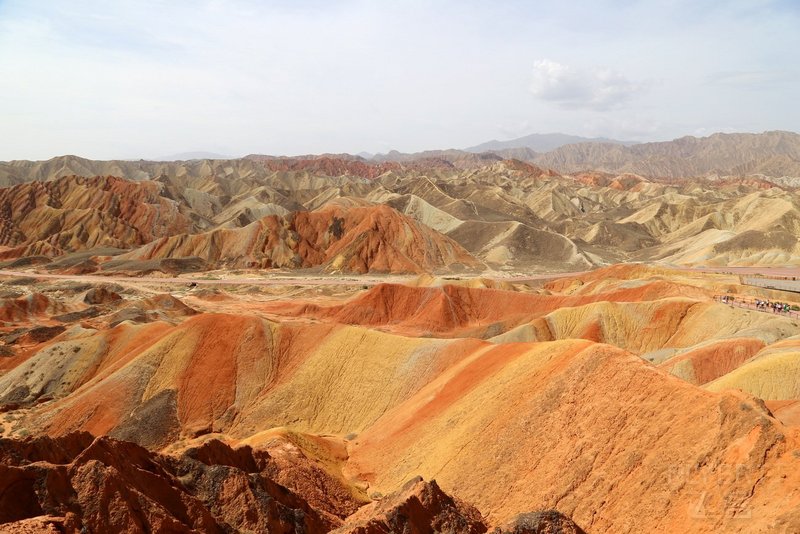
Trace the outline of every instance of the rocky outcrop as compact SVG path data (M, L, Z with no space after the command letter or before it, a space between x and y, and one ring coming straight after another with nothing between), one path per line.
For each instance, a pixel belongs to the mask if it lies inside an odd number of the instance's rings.
M87 433L75 433L56 438L38 438L23 440L0 439L0 532L197 532L220 533L251 532L368 534L408 532L425 533L481 534L490 530L482 516L474 507L444 493L434 481L426 482L419 477L411 480L395 493L364 506L343 521L334 515L315 509L301 496L272 480L267 474L274 466L269 454L246 446L234 449L215 439L177 454L167 455L156 454L134 444L105 437L95 439ZM522 515L497 533L519 534L582 533L569 519L554 511Z
M492 528L476 508L442 491L436 481L425 482L420 476L407 482L400 490L365 506L347 519L343 525L334 531L335 534L373 534L406 533L432 534L437 533L470 534L480 534L488 532L492 534L586 534L568 517L555 510L540 511L520 514L501 527Z
M85 295L83 301L88 304L93 305L107 304L119 301L123 298L119 294L114 291L102 286L88 290Z
M376 534L408 532L421 533L448 532L464 534L482 534L488 530L480 513L473 507L445 494L434 481L426 482L419 476L408 482L397 492L364 507L347 519L343 526L333 532L337 534Z
M518 515L507 524L494 530L492 534L585 534L585 532L568 517L555 510L526 513Z
M214 459L205 456L206 463L187 455L169 457L156 454L134 444L105 437L88 442L86 434L71 434L55 440L41 439L18 443L0 442L0 521L7 530L17 523L21 528L37 518L43 523L51 522L69 532L182 532L199 531L213 533L258 531L265 532L326 532L335 526L310 507L303 499L261 473L248 452L235 451L224 446L217 447ZM43 515L54 519L41 519Z

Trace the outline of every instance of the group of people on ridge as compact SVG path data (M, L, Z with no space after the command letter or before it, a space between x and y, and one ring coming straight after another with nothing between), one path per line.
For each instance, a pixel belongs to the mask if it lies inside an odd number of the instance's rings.
M773 302L757 299L756 302L756 308L764 310L771 309L775 313L785 313L790 311L790 305L786 303L777 302Z
M756 299L755 304L757 309L766 311L770 310L774 313L787 313L793 309L791 307L789 303L775 302L766 300ZM720 298L722 303L733 305L736 301L735 297L729 295L725 295ZM747 302L743 300L743 304L747 305Z

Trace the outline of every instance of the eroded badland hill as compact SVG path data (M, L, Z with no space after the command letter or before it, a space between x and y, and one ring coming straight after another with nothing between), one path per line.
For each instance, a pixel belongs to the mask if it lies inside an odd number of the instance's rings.
M562 174L521 161L459 156L376 162L334 156L300 159L256 157L241 160L165 163L64 161L9 165L0 198L0 532L230 532L451 533L799 532L800 515L800 294L791 291L798 275L800 215L796 190L765 179L662 178L600 172Z

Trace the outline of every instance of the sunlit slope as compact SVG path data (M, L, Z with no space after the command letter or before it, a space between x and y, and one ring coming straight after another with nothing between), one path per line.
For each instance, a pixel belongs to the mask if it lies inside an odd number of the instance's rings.
M467 499L477 503L493 519L501 520L526 507L541 506L562 509L588 530L617 532L680 530L697 532L748 531L785 520L797 521L790 511L800 503L793 450L798 444L797 436L766 415L758 404L742 396L711 394L662 373L636 357L614 348L585 341L563 341L551 343L504 345L461 362L404 403L394 408L354 441L351 447L350 474L357 478L367 478L376 489L392 488L414 474L435 478L445 488L456 488ZM755 522L745 523L724 515L730 505L759 511ZM699 517L691 512L698 500L708 513ZM737 479L736 468L746 473Z
M17 352L0 378L0 402L11 411L2 417L4 434L43 433L62 436L76 429L109 435L160 450L183 452L214 438L263 450L297 474L319 472L345 496L391 494L417 475L437 481L445 491L473 503L497 525L525 511L555 509L572 517L589 532L691 531L710 532L792 531L800 522L794 511L800 504L800 475L796 469L797 429L778 422L752 394L766 399L789 422L797 394L794 365L800 328L792 318L724 305L711 298L721 289L737 291L736 278L630 265L613 267L532 287L511 281L462 280L450 286L446 278L420 277L413 286L386 284L316 297L314 292L262 293L242 287L208 295L204 290L180 300L140 289L86 302L85 289L70 295L67 285L40 284L41 294L4 299L3 342L13 341L12 328L55 324L66 313L79 317L53 337L9 344ZM334 506L319 487L304 494L315 502ZM80 319L89 306L98 306L98 316ZM137 305L150 315L124 312ZM749 523L736 516L748 513Z
M711 391L723 391L729 389L736 389L744 391L766 400L789 400L800 399L800 341L794 338L770 345L756 354L745 363L721 377L705 386Z
M212 431L244 436L272 427L289 426L306 432L344 434L362 431L389 407L402 401L465 354L484 349L486 344L476 340L446 340L406 338L353 327L330 325L284 326L255 317L203 314L174 327L160 323L137 326L122 325L80 339L80 351L73 351L77 341L58 341L0 379L0 387L7 402L31 402L44 396L58 401L42 407L36 422L51 433L59 434L75 430L125 435L129 439L151 440L150 446L178 438Z

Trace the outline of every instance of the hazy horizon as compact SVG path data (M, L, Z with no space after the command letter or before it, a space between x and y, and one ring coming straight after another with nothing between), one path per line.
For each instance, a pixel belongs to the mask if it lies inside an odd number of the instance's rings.
M800 92L800 70L794 57L800 46L800 5L786 0L738 0L721 5L709 1L647 2L641 1L556 3L501 2L489 7L470 2L401 2L390 6L368 1L286 1L120 2L110 6L95 0L68 3L0 0L0 111L0 160L45 159L68 153L93 159L135 159L198 151L237 156L253 153L283 155L433 150L468 147L495 139L502 141L534 133L558 133L644 142L728 132L799 131L800 115L794 96Z
M364 157L368 159L377 156L385 156L392 152L407 153L395 149L391 149L385 152L373 153L365 151L357 151L285 153L251 152L239 154L221 154L213 152L200 150L193 150L168 154L113 158L96 158L80 154L73 153L55 154L51 156L42 158L24 158L0 159L0 162L19 161L45 161L65 157L75 157L97 161L111 160L126 161L170 161L200 159L239 159L254 155L293 158L308 156L332 155L343 154ZM673 141L682 137L692 137L705 138L718 134L763 134L778 130L758 132L713 132L700 136L693 136L689 134L677 138L649 141L644 141L613 139L609 141L624 141L630 145L637 144L667 142ZM471 147L429 147L410 153L420 153L428 151L464 150ZM511 141L531 135L573 135L560 132L549 132L545 134L533 133L506 140L488 139L485 142L500 141ZM786 131L790 133L800 135L800 132Z

